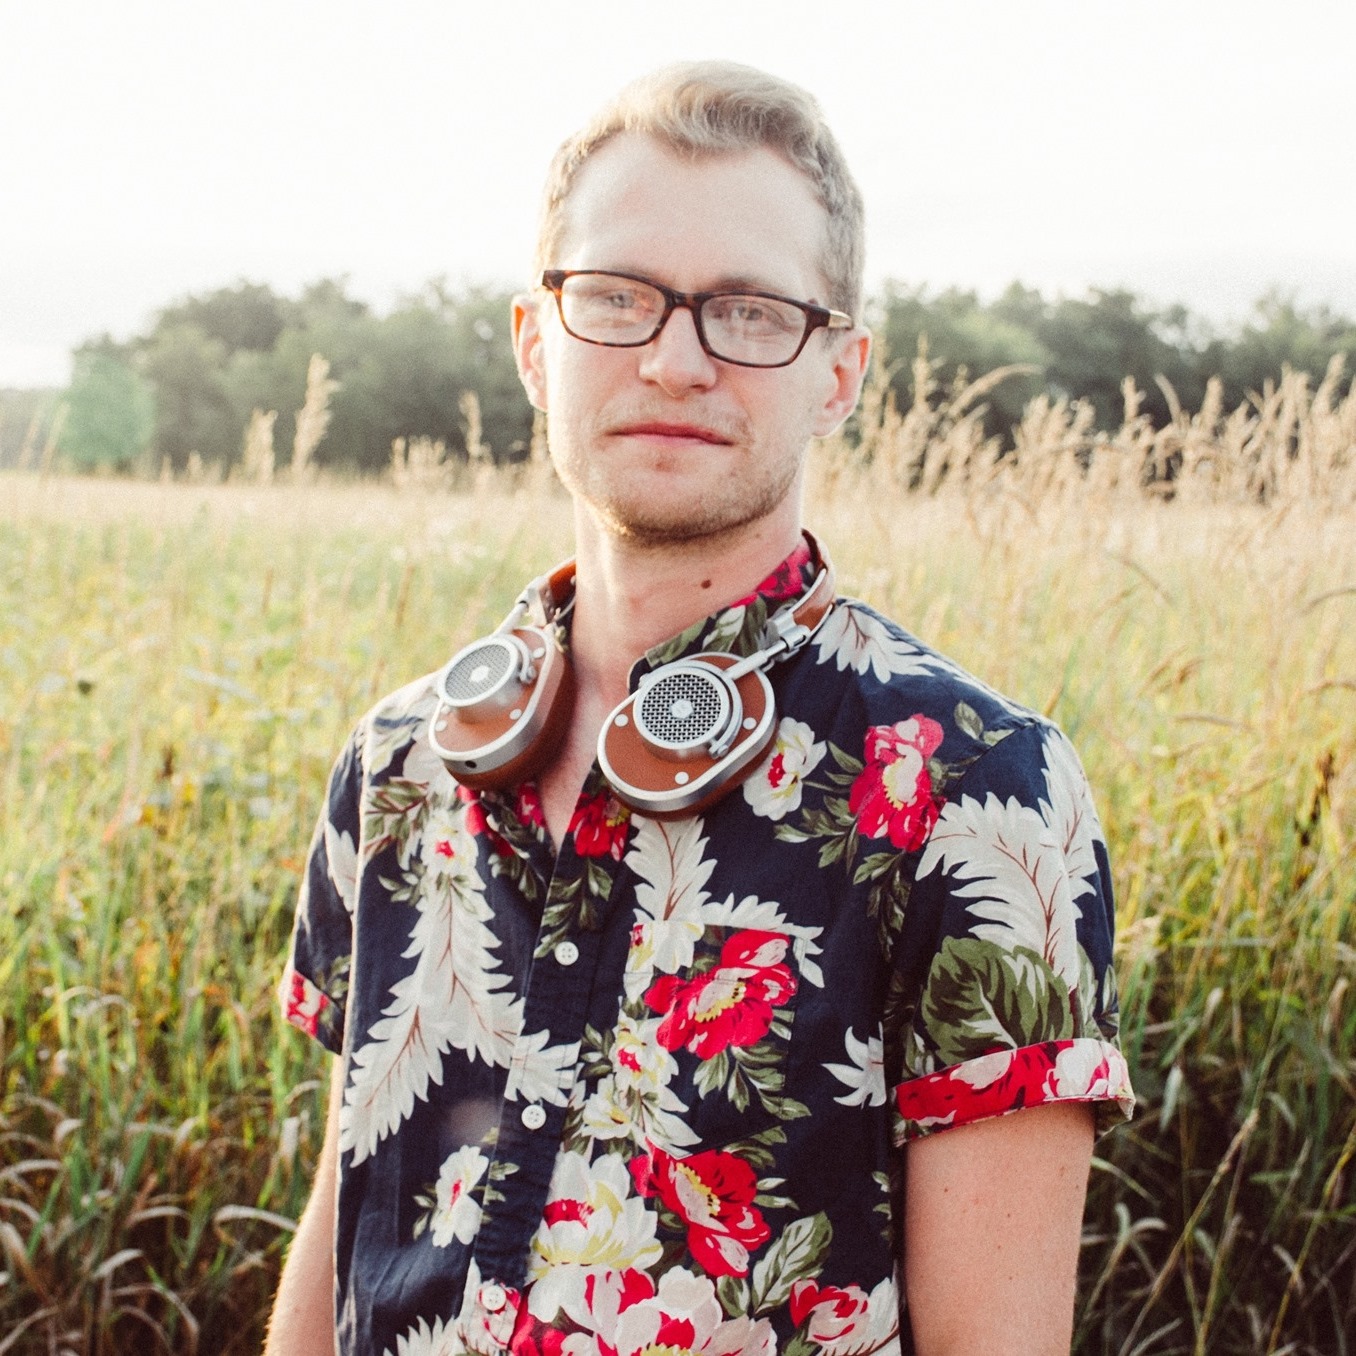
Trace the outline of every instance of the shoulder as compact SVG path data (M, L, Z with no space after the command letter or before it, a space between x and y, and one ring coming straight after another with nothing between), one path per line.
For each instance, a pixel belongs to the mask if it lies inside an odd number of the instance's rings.
M867 604L851 598L841 598L816 635L810 651L808 683L841 709L853 709L867 728L919 720L929 742L945 743L948 760L968 765L1019 729L1057 733L1049 720L998 691Z
M436 704L435 671L423 675L386 694L370 707L354 725L335 769L349 779L361 782L399 777L428 782L440 767L427 741L428 729Z
M874 768L893 796L900 794L897 779L914 766L946 819L964 809L991 817L1033 811L1050 822L1058 821L1077 837L1100 844L1104 841L1084 769L1069 739L1053 721L1000 692L865 603L849 598L840 600L814 639L798 703L816 711L809 721L854 760L837 759L845 767Z

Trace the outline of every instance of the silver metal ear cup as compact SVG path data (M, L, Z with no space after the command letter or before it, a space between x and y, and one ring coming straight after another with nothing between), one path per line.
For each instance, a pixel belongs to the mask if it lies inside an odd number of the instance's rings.
M740 668L740 661L725 653L706 653L658 668L608 716L599 735L598 764L619 798L637 812L663 819L703 812L740 782L775 735L775 708L771 684L758 668Z
M535 666L527 647L518 636L508 633L484 638L464 648L447 665L439 681L439 697L447 706L460 710L482 706L498 708L510 705L520 700L524 686L535 679Z
M678 761L705 753L716 754L732 724L737 725L743 712L738 693L719 672L706 664L688 664L678 663L659 670L637 695L635 712L636 728L660 756Z
M477 640L454 656L433 681L438 704L429 725L428 740L451 774L465 785L480 788L509 786L536 772L558 747L572 711L574 689L566 657L546 632L529 626Z
M677 663L662 668L638 694L633 714L637 730L661 756L681 761L707 754L718 757L727 746L742 717L742 704L736 688L717 670L708 665Z

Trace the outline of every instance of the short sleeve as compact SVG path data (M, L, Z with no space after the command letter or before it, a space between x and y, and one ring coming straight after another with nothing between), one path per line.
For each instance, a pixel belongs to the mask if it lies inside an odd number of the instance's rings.
M285 1019L335 1053L341 1053L353 938L353 917L356 897L357 849L360 833L361 752L357 735L353 736L331 770L323 808L317 822L298 899L290 948L278 995Z
M1126 1062L1119 1047L1117 994L1112 961L1114 914L1107 848L1083 769L1070 743L1055 726L1034 721L1012 731L980 756L947 791L920 860L909 910L910 925L922 928L931 950L915 968L914 994L900 1034L901 1080L894 1090L896 1143L1030 1106L1064 1102L1094 1103L1101 1130L1131 1115L1134 1101Z

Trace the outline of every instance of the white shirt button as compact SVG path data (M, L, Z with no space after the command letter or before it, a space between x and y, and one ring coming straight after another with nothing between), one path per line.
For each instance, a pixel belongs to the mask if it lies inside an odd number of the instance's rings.
M481 1286L479 1293L479 1299L483 1308L490 1312L496 1313L501 1311L507 1303L507 1293L501 1285L494 1283L489 1283Z
M579 950L576 944L570 941L561 941L554 949L553 953L556 960L562 966L571 966L579 959Z
M531 1103L525 1107L521 1114L521 1120L523 1125L530 1130L536 1130L545 1125L547 1118L547 1113L544 1107L538 1103Z

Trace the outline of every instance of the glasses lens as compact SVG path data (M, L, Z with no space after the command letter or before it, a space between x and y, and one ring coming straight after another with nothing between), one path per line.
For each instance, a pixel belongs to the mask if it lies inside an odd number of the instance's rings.
M804 337L807 321L806 313L791 303L759 295L722 294L704 301L701 310L702 324L710 350L720 357L737 363L774 366L787 362L795 355Z
M580 339L603 344L622 345L646 343L656 332L665 308L664 295L653 286L633 279L601 273L583 273L568 277L563 283L560 294L561 313L566 328Z

